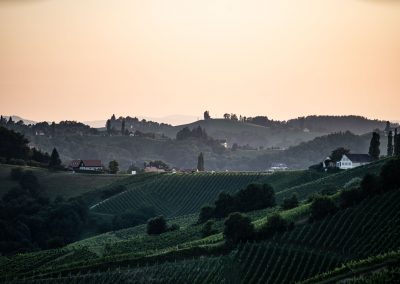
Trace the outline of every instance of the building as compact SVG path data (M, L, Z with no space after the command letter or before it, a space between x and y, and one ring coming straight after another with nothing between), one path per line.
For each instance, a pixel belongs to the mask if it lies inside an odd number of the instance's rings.
M73 160L69 165L69 167L68 168L73 171L79 171L96 172L100 172L104 170L104 168L101 162L101 160Z
M341 160L336 163L336 167L342 169L349 169L364 165L371 163L373 159L370 155L366 154L344 154L341 159Z
M274 172L275 171L284 171L289 169L287 165L282 163L275 163L271 165L270 170L270 171Z

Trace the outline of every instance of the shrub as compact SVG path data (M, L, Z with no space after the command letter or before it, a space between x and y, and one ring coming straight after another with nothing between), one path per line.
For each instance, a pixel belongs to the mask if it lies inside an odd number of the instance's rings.
M147 225L147 234L152 235L158 235L163 233L167 231L167 224L165 219L163 216L159 216L148 220Z
M362 180L360 185L362 190L365 194L370 196L372 195L379 194L381 190L380 189L379 181L378 180L377 176L376 176L372 174L366 174Z
M224 229L223 234L227 244L236 244L240 242L250 240L254 238L254 226L251 222L250 218L237 212L230 214L224 223Z
M198 224L201 224L207 221L208 220L213 218L214 214L214 208L212 206L206 205L201 208L198 221Z
M335 213L338 209L336 205L332 199L330 197L326 196L316 196L311 204L310 208L311 216L311 221L316 220L320 220L327 216L327 215Z
M286 210L291 209L297 207L298 207L299 203L298 199L296 194L291 195L293 196L284 199L282 204L281 206L283 210Z
M235 199L230 194L223 192L219 194L218 198L215 202L214 216L218 218L224 217L231 213L235 211Z
M210 220L203 225L201 232L203 238L214 234L218 231L213 228L214 224L214 222Z
M340 201L340 207L345 208L353 206L359 203L364 197L363 191L359 188L352 188L348 189L343 189L340 193L339 199Z
M19 181L21 178L23 174L23 170L20 168L13 168L12 170L11 168L10 175L10 179L15 181Z
M294 226L294 224L290 223L286 220L280 215L276 213L268 217L267 222L259 229L258 234L258 238L264 239L272 236L276 233L283 232L287 231L290 228Z

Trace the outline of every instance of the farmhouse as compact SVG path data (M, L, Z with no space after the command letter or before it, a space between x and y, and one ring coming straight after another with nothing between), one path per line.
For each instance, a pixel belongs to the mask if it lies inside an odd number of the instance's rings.
M101 162L101 160L73 160L69 165L69 167L68 168L73 171L86 171L91 172L95 171L98 172L103 171L103 166Z
M336 167L342 169L349 169L367 164L372 163L373 159L370 155L366 154L344 154L341 159L341 160L336 163Z

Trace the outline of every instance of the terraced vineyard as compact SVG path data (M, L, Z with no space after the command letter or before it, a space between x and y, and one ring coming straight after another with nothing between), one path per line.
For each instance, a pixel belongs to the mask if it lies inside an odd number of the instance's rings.
M207 203L212 202L216 199L219 193L223 191L232 193L244 187L253 182L256 182L266 175L257 173L242 173L238 174L232 173L224 173L222 174L189 174L177 175L171 174L161 175L155 178L151 181L139 186L129 187L127 191L112 197L92 207L93 212L112 214L120 213L128 209L137 209L143 206L152 206L161 214L168 217L172 217L190 214L198 212L203 205Z

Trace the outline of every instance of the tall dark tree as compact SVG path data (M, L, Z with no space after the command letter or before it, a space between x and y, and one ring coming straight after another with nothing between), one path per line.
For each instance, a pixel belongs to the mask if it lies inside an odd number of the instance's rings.
M0 157L4 157L8 160L12 158L19 159L27 159L29 152L29 147L26 145L30 142L22 134L15 132L4 127L0 127Z
M199 171L203 171L205 170L204 165L204 157L202 152L201 152L198 157L197 170Z
M400 134L398 134L397 129L398 128L395 128L394 141L394 155L396 156L400 156Z
M8 120L7 125L11 125L15 123L14 122L11 116L10 116Z
M208 120L211 119L209 112L210 111L205 111L204 114L204 120Z
M52 152L50 157L49 168L55 169L61 166L61 160L59 156L59 154L56 148L53 148Z
M109 118L106 123L107 134L110 135L111 133L111 121Z
M54 121L53 121L51 125L51 136L54 137L55 137L56 129L55 131L56 125Z
M115 174L119 171L119 165L117 161L115 160L111 161L109 163L109 169L110 173Z
M369 153L369 154L372 158L376 160L379 159L380 151L380 147L379 149L380 143L380 136L377 132L373 132L373 135L370 142Z
M330 157L333 162L336 162L341 160L343 155L347 154L351 151L350 150L343 147L341 147L336 149L331 153Z
M111 118L111 122L112 120L114 122L116 119L116 117L114 113Z
M122 119L121 128L121 134L124 135L125 135L125 119Z
M390 123L388 120L386 123L385 131L384 129L385 132L389 132L390 130Z
M388 138L387 152L387 156L389 156L389 157L393 155L393 138L392 131L389 131Z

